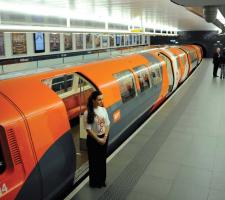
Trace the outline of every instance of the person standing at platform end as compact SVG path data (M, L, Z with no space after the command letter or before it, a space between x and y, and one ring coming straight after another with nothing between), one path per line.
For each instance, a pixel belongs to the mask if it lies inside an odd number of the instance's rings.
M217 73L220 62L220 48L217 48L215 53L213 55L213 62L214 66L213 71L213 77L215 77L213 78L218 77Z
M106 186L105 180L106 182L106 165L107 151L108 137L110 121L108 116L107 111L103 106L103 94L99 91L93 91L88 100L87 106L87 110L84 114L84 123L87 133L87 144L89 163L89 183L90 187L99 187Z

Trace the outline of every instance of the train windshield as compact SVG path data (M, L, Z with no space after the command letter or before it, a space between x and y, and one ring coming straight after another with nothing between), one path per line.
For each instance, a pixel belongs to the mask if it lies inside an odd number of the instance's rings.
M1 145L0 146L0 174L2 174L5 170L5 163L2 150Z
M4 130L2 126L0 126L0 174L1 174L5 171L6 167L5 159L4 158L2 146L3 144L2 140L3 141Z

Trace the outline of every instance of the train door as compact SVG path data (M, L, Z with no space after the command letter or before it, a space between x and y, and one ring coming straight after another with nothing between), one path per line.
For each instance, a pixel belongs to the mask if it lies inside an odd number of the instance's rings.
M130 70L126 70L113 74L113 76L118 86L121 98L121 101L115 106L111 112L118 110L120 111L121 120L118 121L115 126L112 125L110 129L110 140L109 138L111 148L114 149L115 146L117 146L117 142L115 141L120 141L119 137L124 137L120 134L121 130L124 130L130 126L131 124L137 117L141 112L141 106L143 106L137 97L137 91L135 78L133 72ZM145 88L144 85L142 89L142 94L146 93L148 89L147 84Z
M168 76L169 84L168 93L172 92L174 87L174 74L172 66L172 62L171 61L165 54L160 53L158 54L160 58L161 57L166 63L167 72Z
M116 104L111 111L112 112L119 110L121 118L116 124L111 126L110 133L110 146L113 148L119 143L117 142L122 140L129 135L129 131L125 131L127 128L132 129L132 127L135 127L135 121L140 118L143 114L149 114L150 109L159 97L162 83L161 70L159 65L154 67L150 66L140 65L141 66L134 67L133 71L129 70L126 70L113 74L116 83L117 83L121 98L121 101ZM140 91L136 86L140 85ZM120 132L123 131L123 134Z
M86 140L86 132L83 126L83 113L86 109L88 98L93 91L96 90L92 83L80 74L78 73L74 73L72 74L68 74L56 77L52 79L46 80L45 81L53 91L55 91L62 100L64 102L71 128L71 132L73 137L74 144L76 148L76 155L74 155L76 159L76 175L75 179L81 177L81 173L85 173L88 167L87 163L88 157L87 159Z
M183 47L178 49L182 50L184 53L185 53L189 67L188 73L190 73L191 72L193 67L190 55L189 54L189 50L188 50Z
M167 56L172 63L173 70L174 74L174 89L176 88L181 78L181 75L180 66L178 62L178 57L173 54L170 50L166 49L163 50L166 52L168 56Z

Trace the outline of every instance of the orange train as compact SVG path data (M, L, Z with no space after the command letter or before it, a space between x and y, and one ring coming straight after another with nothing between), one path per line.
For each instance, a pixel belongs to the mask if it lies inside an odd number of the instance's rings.
M46 69L41 72L20 77L11 77L1 76L0 87L0 108L1 112L0 119L0 199L13 200L11 199L25 200L55 199L63 190L73 184L77 161L81 146L85 140L85 136L82 124L82 114L86 108L87 98L93 90L99 89L104 94L104 105L107 109L111 123L109 143L109 151L113 150L127 136L129 128L134 126L144 116L152 111L168 97L190 74L202 60L202 52L201 47L194 45L184 45L182 46L168 46L157 48L149 48L140 52L128 55L65 68Z

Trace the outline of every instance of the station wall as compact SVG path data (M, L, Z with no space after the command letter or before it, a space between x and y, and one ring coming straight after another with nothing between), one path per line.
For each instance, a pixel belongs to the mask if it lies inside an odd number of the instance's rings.
M18 33L0 32L0 73L5 73L20 70L30 69L34 69L38 67L46 67L56 65L60 65L70 63L75 63L80 61L83 59L82 54L87 54L87 51L91 53L84 58L87 59L92 59L93 55L97 59L107 56L108 52L98 53L99 50L115 49L123 47L136 46L150 44L150 36L141 34L109 34L87 33L44 33L44 52L35 52L35 44L34 33L30 32L24 33ZM95 56L97 51L98 56L98 57ZM80 38L78 36L79 34Z
M155 44L153 45L160 44L176 44L174 45L183 44L192 44L190 43L201 45L203 48L204 57L209 58L211 58L215 49L218 47L222 48L221 49L225 48L225 38L223 35L219 35L216 31L185 31L181 32L178 32L178 36L176 37L168 37L156 36L151 37L151 44Z

